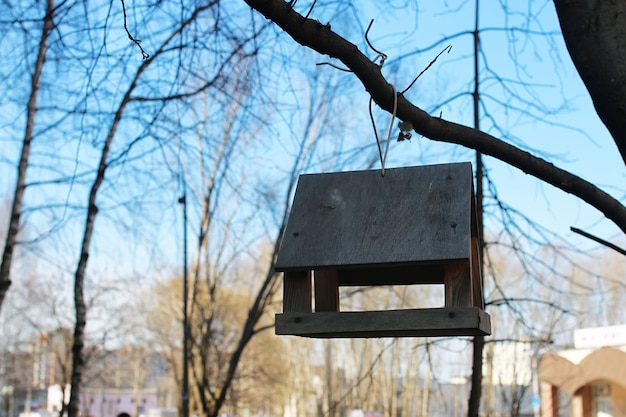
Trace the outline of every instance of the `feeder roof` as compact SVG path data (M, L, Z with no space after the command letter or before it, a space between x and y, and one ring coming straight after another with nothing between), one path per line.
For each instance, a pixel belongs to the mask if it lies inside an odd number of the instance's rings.
M292 209L276 263L276 271L373 266L405 265L468 260L470 256L471 218L474 214L472 168L470 163L447 164L387 169L383 177L379 170L300 175Z

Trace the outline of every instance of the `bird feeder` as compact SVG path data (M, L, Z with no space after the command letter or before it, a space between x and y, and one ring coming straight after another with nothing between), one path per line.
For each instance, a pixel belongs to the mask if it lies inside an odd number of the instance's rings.
M276 334L326 338L439 336L466 336L491 334L490 316L484 311L472 170L470 162L438 165L387 169L383 177L380 170L300 175L292 208L274 269L284 273L283 313L276 315ZM378 311L339 311L339 288L344 286L427 285L443 283L445 296L444 307Z

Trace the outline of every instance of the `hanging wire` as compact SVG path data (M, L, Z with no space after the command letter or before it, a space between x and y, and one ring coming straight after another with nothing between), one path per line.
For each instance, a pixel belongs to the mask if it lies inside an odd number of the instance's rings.
M385 172L385 166L392 135L397 109L397 94L395 89L392 85L394 99L394 103L392 115L388 131L387 140L384 153L383 153L379 137L377 131L375 122L372 111L372 103L374 99L370 98L369 107L369 111L370 119L372 123L378 149L380 159L381 163L381 173L384 178Z
M369 113L375 136L381 163L381 173L383 177L385 174L385 164L388 153L396 115L397 107L397 93L394 86L392 86L394 101L392 116L388 131L387 140L384 153L383 153L375 122L372 111L372 104L373 100L370 96L369 109ZM387 55L375 48L369 39L369 32L373 24L374 20L372 19L369 24L365 33L365 39L367 44L373 51L377 53L376 57L371 61L375 63L380 59L379 66L381 69L388 57Z
M378 54L373 60L373 62L376 62L378 58L381 58L381 63L378 65L381 67L383 66L387 58L388 58L387 55L380 51L375 48L370 41L368 35L375 19L371 19L367 29L365 33L365 38L366 42L371 49Z

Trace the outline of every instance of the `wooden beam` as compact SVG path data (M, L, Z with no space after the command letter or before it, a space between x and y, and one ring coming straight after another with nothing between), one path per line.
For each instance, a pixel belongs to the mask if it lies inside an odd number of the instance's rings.
M470 162L386 169L384 178L378 170L307 174L299 177L293 204L275 267L279 271L374 267L389 265L401 266L422 263L443 263L469 259L470 217L472 194L472 170Z
M284 272L284 278L283 309L284 312L301 312L308 313L312 312L312 296L311 273L310 271L293 271L293 272Z
M480 249L477 236L472 236L470 242L472 246L471 249L470 268L472 293L473 297L473 305L478 307L484 310L484 304L482 283L481 267L479 263L480 261Z
M315 312L337 312L340 310L339 305L339 299L338 270L314 270L314 284Z
M455 308L443 308L379 311L356 312L289 313L276 314L276 335L292 335L323 338L358 338L381 337L406 337L465 336L488 335L491 331L490 317L487 313L476 307L459 307Z
M469 262L463 262L465 263L450 264L445 266L444 278L445 294L445 307L468 307L473 306L473 299Z

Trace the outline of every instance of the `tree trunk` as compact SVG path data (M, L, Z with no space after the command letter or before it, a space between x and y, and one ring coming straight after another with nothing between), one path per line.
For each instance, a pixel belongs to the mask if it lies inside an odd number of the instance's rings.
M478 417L480 412L480 407L482 392L482 363L484 344L484 336L475 336L473 340L473 362L471 380L471 390L468 405L468 417Z
M468 417L479 417L482 392L483 373L482 372L484 343L484 336L480 335L473 338L472 344L473 348L472 364L471 385L470 395L468 401ZM476 213L478 240L478 245L480 253L478 261L481 281L483 276L484 264L483 252L484 248L483 209L483 164L481 152L476 152ZM479 60L480 37L479 22L479 0L476 0L475 13L475 29L473 34L474 48L474 86L473 99L474 129L480 130L480 111L479 113L480 95Z
M325 387L326 405L326 409L325 416L331 417L335 417L337 415L336 410L334 396L336 387L335 387L333 382L334 378L333 372L335 369L333 366L333 360L332 343L328 340L324 340L325 360L325 365L326 383Z
M83 352L87 310L84 294L84 281L97 212L96 199L99 189L104 180L109 150L126 106L130 100L130 93L134 88L139 75L137 75L133 83L128 90L117 111L103 148L95 181L92 185L89 196L87 217L83 237L80 256L74 279L75 326L74 331L74 338L72 348L72 365L70 400L68 406L68 417L78 417L80 412L80 388L85 361ZM140 69L138 74L144 71ZM143 64L141 68L146 68Z
M626 161L626 1L576 0L554 0L563 35L568 51L577 70L591 96L597 113L613 137L625 164Z
M90 190L88 202L88 210L81 248L80 256L74 279L75 326L74 331L74 338L72 348L72 366L70 400L68 406L68 417L79 417L80 411L80 388L85 361L83 356L84 338L87 310L84 294L84 283L90 248L98 209L96 203L97 194L104 180L105 172L108 166L107 161L110 148L127 105L131 100L130 96L136 85L140 76L152 61L147 59L140 67L120 104L113 120L102 150L95 180Z
M26 173L29 162L30 149L35 123L35 118L37 111L37 100L40 87L40 80L45 60L48 36L53 26L53 18L54 0L48 0L39 44L38 53L31 82L31 91L27 105L26 126L18 168L16 184L7 234L0 269L0 310L6 294L11 284L10 275L13 255L19 229L23 198L26 186Z
M198 7L180 26L174 29L170 36L166 38L151 58L144 60L137 70L115 114L108 132L101 154L95 179L90 190L88 202L88 210L79 261L75 274L74 296L75 308L75 319L74 340L72 348L72 368L70 400L68 406L68 417L78 417L80 410L80 387L84 365L83 349L84 345L84 333L86 322L86 306L84 296L84 281L89 253L97 212L96 197L103 182L108 164L109 151L127 106L131 101L131 95L134 91L141 76L153 61L165 51L167 46L190 24L196 19L201 12L211 7L213 2ZM168 100L176 97L169 97L162 100Z

